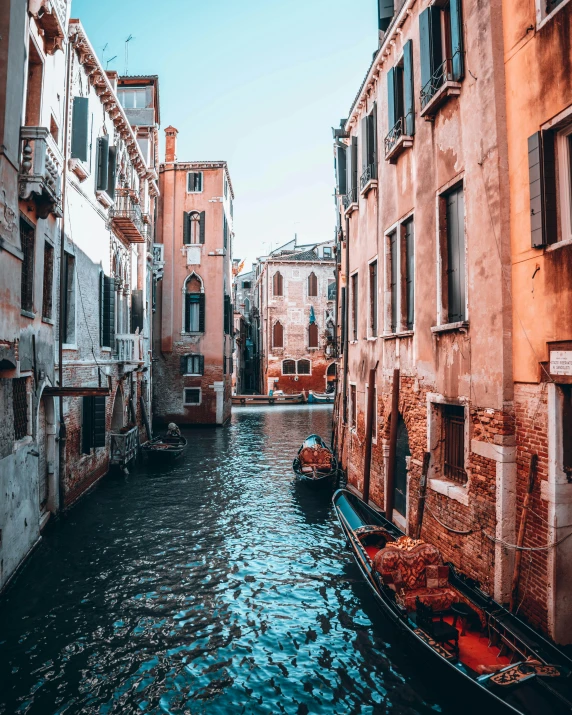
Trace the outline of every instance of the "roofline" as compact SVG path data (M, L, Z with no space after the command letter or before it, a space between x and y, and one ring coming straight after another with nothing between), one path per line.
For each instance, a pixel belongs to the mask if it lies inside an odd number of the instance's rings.
M224 169L228 182L232 198L235 199L235 196L229 171L227 162L223 160L221 161L196 161L186 162L182 161L168 162L163 162L159 164L159 174L169 169L182 170L182 171L194 169Z

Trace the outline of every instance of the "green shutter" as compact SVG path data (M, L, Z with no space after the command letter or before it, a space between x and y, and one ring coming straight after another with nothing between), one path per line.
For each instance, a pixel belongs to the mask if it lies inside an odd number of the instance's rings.
M199 296L199 332L203 333L205 330L205 296L203 292Z
M389 26L393 17L394 13L394 0L378 0L379 30L385 32Z
M200 223L199 228L200 236L199 240L201 244L205 244L205 218L206 214L204 210L200 214Z
M368 160L368 125L367 116L362 118L361 125L361 132L360 136L361 142L362 164L362 175L367 170Z
M534 133L528 140L528 152L531 230L531 244L533 248L538 248L555 241L557 228L556 189L554 134L550 131Z
M450 0L451 45L452 51L452 80L459 81L463 79L464 73L463 39L462 16L462 11L461 0Z
M404 76L404 105L405 127L405 134L408 136L413 136L415 132L415 114L414 91L414 77L412 47L412 41L410 40L405 43L404 48L403 68Z
M108 174L108 179L107 192L110 197L113 198L115 197L116 180L116 172L117 150L117 146L110 146L109 149Z
M89 454L93 445L93 397L85 396L84 395L82 405L82 454Z
M395 67L391 67L387 74L388 106L388 131L392 130L398 120L395 103Z
M372 110L368 118L368 164L372 165L373 169L372 179L377 176L376 170L377 168L377 103L374 102Z
M190 314L191 298L193 294L187 293L185 295L185 332L190 332Z
M347 192L347 187L346 174L347 170L346 163L346 151L345 147L337 145L336 150L336 163L337 185L337 189L338 195L345 195Z
M71 157L86 162L88 158L89 122L89 102L88 98L80 97L73 97L72 122Z
M200 355L199 358L199 371L201 375L204 375L204 355Z
M442 60L441 30L440 19L441 9L436 6L431 6L419 14L420 46L421 74L421 89L423 90L430 83L434 73L440 65ZM431 98L432 94L427 95Z
M355 195L354 200L358 201L357 200L358 178L358 141L357 137L352 137L352 144L351 148L352 154L352 187L355 191Z
M183 354L180 358L180 370L181 374L186 374L187 372L187 360L188 356Z
M97 138L97 180L96 187L98 191L107 191L108 185L109 155L109 144L107 136Z
M115 335L115 279L104 275L103 280L103 299L102 322L102 345L114 349Z
M106 397L93 397L93 418L94 448L105 447L106 419ZM119 395L115 397L119 400Z
M190 244L190 214L187 212L183 212L183 244L186 245Z

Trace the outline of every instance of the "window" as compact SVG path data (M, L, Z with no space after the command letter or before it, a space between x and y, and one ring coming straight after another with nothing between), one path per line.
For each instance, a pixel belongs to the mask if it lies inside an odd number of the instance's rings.
M387 255L385 279L385 303L384 322L386 334L400 333L406 330L414 330L414 226L413 217L410 217L397 226L391 233L386 236L386 247Z
M398 329L398 250L397 231L393 231L389 236L390 254L390 299L391 303L390 308L390 333L396 333Z
M442 412L443 467L443 473L446 478L464 485L467 481L467 476L464 467L465 456L464 435L465 426L464 407L456 405L442 405Z
M330 247L324 247L323 250L323 257L326 258L332 258L332 248Z
M273 348L284 348L284 342L283 327L280 321L277 321L273 327Z
M296 362L293 360L284 360L282 363L282 375L296 375Z
M446 301L444 313L447 317L446 322L450 323L464 321L466 317L465 294L465 246L464 223L464 201L463 188L459 187L442 197L445 204L446 222L446 242L441 241L442 257L442 265L443 297Z
M373 261L369 266L370 311L369 320L370 336L373 337L377 336L378 292L377 265L377 261Z
M395 10L394 6L395 0L378 0L378 28L381 33L385 33L391 23Z
M348 327L346 324L346 287L341 287L341 313L340 317L341 327L341 353L343 354L347 334Z
M202 290L202 285L198 277L194 275L187 280L185 298L185 332L190 333L200 333L204 332L205 318L205 296Z
M556 180L551 178L554 174L550 172L550 158L551 150L545 146L553 139L548 132L544 132L544 159L543 175L545 186L545 203L546 223L545 243L551 243L558 240L558 234L556 227L555 205L552 196L558 191L560 199L560 236L562 241L572 240L572 126L569 126L555 136L558 168L558 187L555 186Z
M319 348L319 331L317 323L314 322L309 325L308 334L308 348Z
M19 440L27 436L28 432L28 410L26 384L26 378L17 378L11 380L13 395L13 408L14 430L14 439Z
M185 388L184 393L184 406L196 406L201 404L201 399L202 395L201 392L201 388Z
M336 288L337 284L335 279L333 279L328 280L328 301L335 301L336 299Z
M351 276L352 300L352 318L353 340L358 340L358 275L357 273Z
M46 242L44 244L44 265L43 286L42 317L49 320L52 318L53 302L53 277L54 255L54 248L50 243Z
M362 171L360 181L360 188L363 192L369 181L377 178L377 106L374 102L372 112L362 119L361 139L362 153Z
M188 172L187 177L187 191L190 193L199 193L203 191L203 172Z
M64 261L64 285L65 293L62 330L64 344L73 344L75 341L76 330L75 325L75 307L76 303L75 284L75 257L66 251Z
M311 362L306 359L302 359L297 361L297 375L311 375Z
M250 289L251 287L251 281L243 281L242 284L242 288L245 289Z
M390 152L395 157L395 150L403 137L413 137L415 129L415 118L412 49L412 41L408 40L404 45L403 58L399 64L389 70L387 75L388 97L388 133L385 139L385 152L387 159Z
M346 152L347 163L346 182L347 192L344 201L344 208L346 209L353 203L357 203L358 181L358 138L354 136L351 139L351 143Z
M540 22L543 20L560 6L564 4L568 0L536 0L537 6L537 18Z
M96 448L105 447L106 435L106 398L102 397L84 396L82 407L82 453L89 454L92 448Z
M223 213L223 244L224 248L227 248L228 244L229 230L229 226L227 218L225 213Z
M230 295L224 294L224 333L228 335L233 335L233 320L234 314L232 300Z
M318 293L318 284L317 277L313 271L308 277L308 297L317 297Z
M193 212L183 212L183 245L196 244L205 244L205 212L191 211Z
M115 278L107 276L101 272L100 277L100 346L110 348L115 348L116 294Z
M153 108L153 96L152 87L130 87L128 88L118 89L117 94L121 105L126 109L138 109Z
M355 383L350 386L350 428L355 430L357 423L357 389Z
M34 272L35 234L35 227L25 218L21 215L20 220L20 231L21 247L23 255L23 260L21 266L21 310L29 312L33 312L33 294Z
M375 384L373 387L373 410L372 433L372 441L375 443L377 439L377 390ZM370 385L366 384L365 388L365 408L364 413L367 419L368 404L369 394L369 386Z
M412 330L414 326L414 226L413 217L403 224L403 247L405 256L405 289L404 294L405 304L404 317L407 330Z
M461 0L450 0L441 5L432 5L419 14L421 72L421 107L422 111L445 84L449 81L458 82L462 80L464 75L464 64L462 34Z
M279 271L274 274L273 279L273 296L283 296L283 277Z
M182 374L191 375L204 375L204 356L199 354L189 354L181 357L181 370Z
M43 73L44 68L42 60L34 42L30 40L28 48L28 67L27 86L25 116L25 126L40 126L41 120Z
M71 157L87 163L89 148L89 101L87 97L73 97L72 124Z
M336 151L335 161L336 167L336 182L337 194L339 197L347 195L347 149L345 145L341 144L336 144Z

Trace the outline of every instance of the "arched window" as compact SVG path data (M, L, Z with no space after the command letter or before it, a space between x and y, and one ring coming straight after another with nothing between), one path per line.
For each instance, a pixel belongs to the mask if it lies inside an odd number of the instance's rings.
M313 271L308 277L308 297L316 297L318 294L318 284L317 277Z
M273 348L284 348L283 331L283 327L279 320L273 325Z
M283 375L292 375L296 374L296 362L293 360L284 360L282 363L282 371Z
M311 375L311 361L304 359L300 359L302 360L298 360L297 367L297 371L298 375Z
M183 242L185 245L196 244L205 244L205 212L191 211L193 212L184 212L183 235Z
M205 318L205 298L202 281L196 274L192 274L187 279L185 285L184 301L185 311L185 332L191 333L204 332Z
M273 279L273 296L283 296L283 277L279 271L274 274Z
M308 346L311 348L317 348L319 343L319 332L317 323L313 323L309 325L308 334Z
M327 376L330 377L335 377L337 374L337 369L336 364L335 362L330 364L327 370Z

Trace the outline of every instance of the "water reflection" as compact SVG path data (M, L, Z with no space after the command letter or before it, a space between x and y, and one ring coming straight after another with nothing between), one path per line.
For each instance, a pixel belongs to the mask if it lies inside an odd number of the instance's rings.
M230 428L188 430L189 447L183 459L173 465L144 465L128 477L109 477L52 530L19 579L0 603L0 713L230 713L428 713L436 708L379 616L346 548L327 494L316 494L295 484L290 462L304 438L314 431L330 441L331 407L259 407L236 410Z

